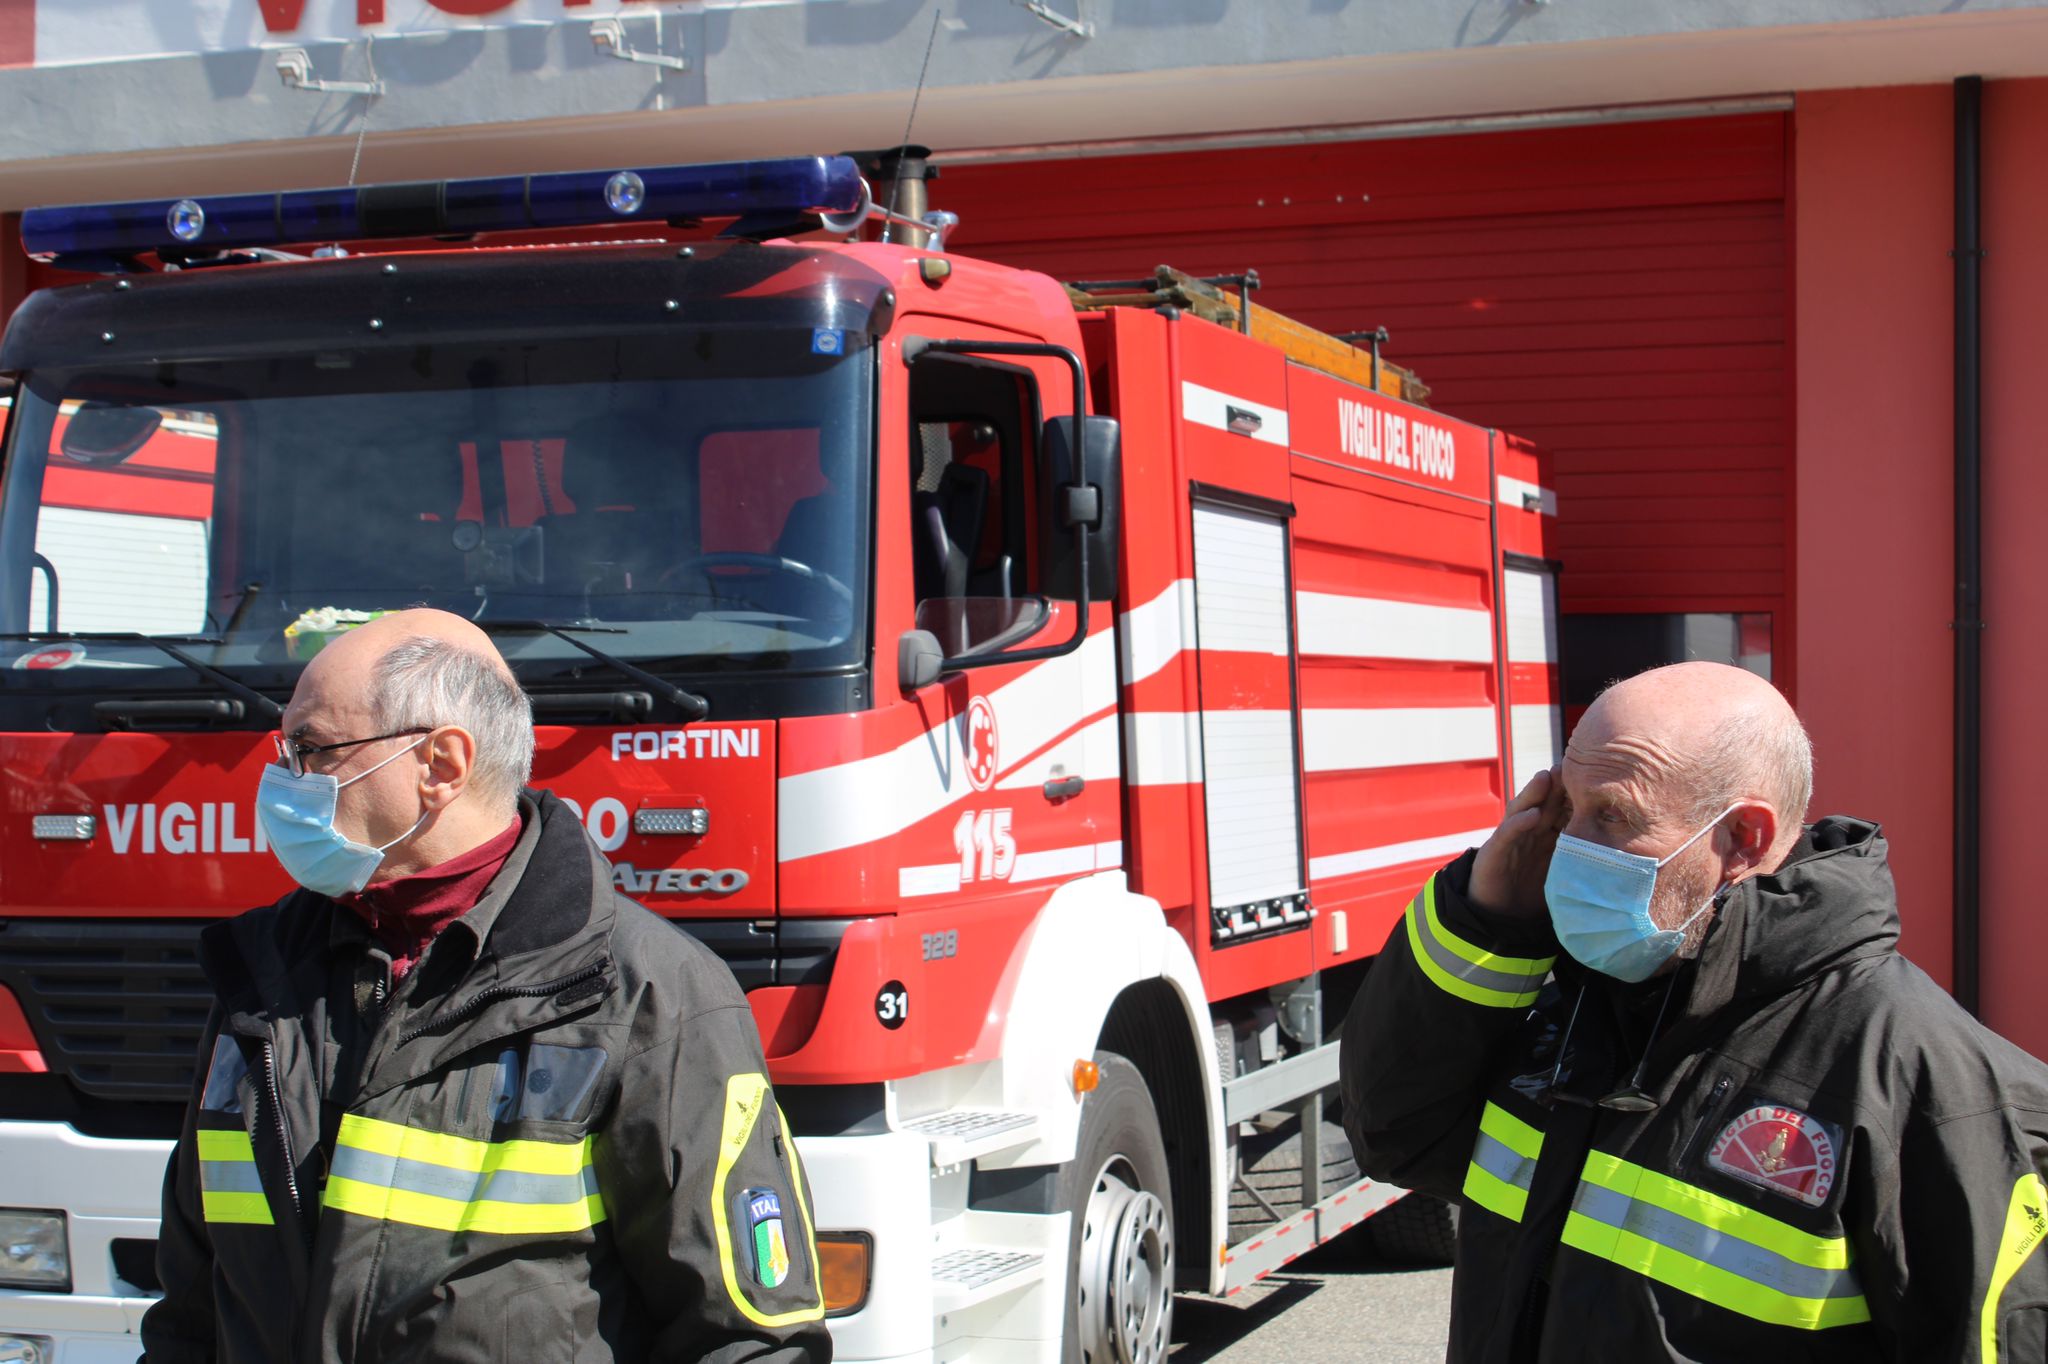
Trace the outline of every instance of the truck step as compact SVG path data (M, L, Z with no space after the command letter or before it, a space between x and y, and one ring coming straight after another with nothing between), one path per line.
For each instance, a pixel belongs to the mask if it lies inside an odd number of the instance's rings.
M925 1137L931 1144L933 1164L939 1166L956 1164L1035 1141L1039 1134L1039 1119L1031 1113L978 1109L959 1109L903 1122L902 1128Z
M932 1269L934 1310L939 1313L958 1311L1036 1282L1044 1275L1044 1258L1041 1254L984 1246L965 1246L935 1256Z

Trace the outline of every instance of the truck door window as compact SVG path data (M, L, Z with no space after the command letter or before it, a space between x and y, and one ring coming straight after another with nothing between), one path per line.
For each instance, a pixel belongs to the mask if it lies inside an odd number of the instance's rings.
M1035 456L1029 442L1037 427L1037 394L1028 374L1014 367L966 357L932 357L918 362L911 379L911 521L913 582L917 600L917 627L933 632L947 656L956 657L1003 647L1031 634L1046 619L1032 549L1037 510Z

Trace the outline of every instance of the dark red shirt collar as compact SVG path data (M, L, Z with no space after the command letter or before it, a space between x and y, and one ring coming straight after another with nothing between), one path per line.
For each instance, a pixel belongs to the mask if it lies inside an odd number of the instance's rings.
M404 876L370 884L360 893L337 897L338 901L362 918L379 944L391 955L393 977L402 977L418 960L434 937L477 904L516 846L524 826L517 817L500 835L441 864Z

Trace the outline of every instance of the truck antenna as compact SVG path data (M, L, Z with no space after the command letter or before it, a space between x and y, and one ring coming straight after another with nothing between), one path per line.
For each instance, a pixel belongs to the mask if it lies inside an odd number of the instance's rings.
M373 93L363 97L363 105L358 124L358 131L351 162L347 183L351 189L355 186L366 135L371 110L378 96ZM378 84L374 61L374 33L365 33L365 41L370 83L374 86Z
M934 9L934 15L903 135L899 140L898 146L910 145L910 136L929 65L944 7L943 0L939 0ZM900 175L891 185L889 210L892 214L899 211L899 201L903 179ZM885 223L883 240L888 240L890 224Z

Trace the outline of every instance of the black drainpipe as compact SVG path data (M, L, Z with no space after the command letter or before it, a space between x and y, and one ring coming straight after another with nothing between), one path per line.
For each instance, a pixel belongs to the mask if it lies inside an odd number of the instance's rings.
M1971 75L1954 81L1954 448L1955 650L1954 669L1953 996L1971 1015L1979 1014L1979 830L1982 603L1981 560L1981 264L1979 167L1982 78Z

